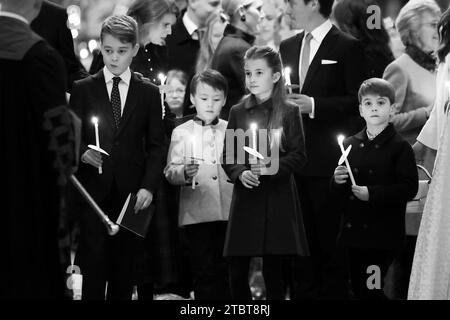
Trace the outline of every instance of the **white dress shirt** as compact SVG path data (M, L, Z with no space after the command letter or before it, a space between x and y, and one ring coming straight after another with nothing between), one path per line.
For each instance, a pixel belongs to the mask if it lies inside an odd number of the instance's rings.
M332 23L328 18L327 20L311 32L312 38L310 41L310 47L309 63L310 65L321 44L323 40L328 33L332 29ZM303 50L304 45L306 36L306 32L305 32L301 47L299 59L299 67L298 74L301 75L301 65ZM314 98L311 97L312 103L312 111L309 115L311 119L314 119L315 112L315 103Z
M131 73L130 68L128 68L119 76L121 80L118 85L119 89L121 104L121 115L123 115L123 112L126 101L128 91L131 77ZM106 66L103 69L104 76L109 98L111 101L111 95L113 84L113 78L117 76L110 72Z
M198 40L198 36L196 32L198 30L198 26L194 23L188 15L186 11L185 14L183 16L182 21L186 29L189 34L194 40Z

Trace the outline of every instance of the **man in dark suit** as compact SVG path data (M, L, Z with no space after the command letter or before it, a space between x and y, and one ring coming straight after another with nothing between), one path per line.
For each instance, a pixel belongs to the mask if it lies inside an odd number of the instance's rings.
M291 18L291 28L305 30L282 42L280 48L283 64L291 68L291 80L293 84L299 84L300 90L288 95L288 99L299 106L303 116L308 162L296 179L305 221L306 230L311 248L311 257L297 260L294 267L294 298L345 298L347 293L344 268L336 244L339 222L339 217L329 190L329 182L340 155L340 150L336 139L339 134L349 135L355 133L360 125L357 94L359 86L365 78L365 61L362 49L358 41L346 35L333 26L328 18L331 12L333 0L289 0L286 14Z
M153 194L158 188L166 157L166 148L159 90L155 85L131 72L129 66L139 47L137 43L137 24L134 19L128 16L112 16L102 24L101 46L105 67L96 74L75 83L71 96L70 105L83 121L81 151L81 163L77 174L81 182L103 210L115 221L129 193L134 193L137 197L135 212L145 209L153 202ZM104 299L105 285L108 280L107 299L131 299L132 292L134 263L138 247L142 244L135 234L123 229L113 237L109 237L103 225L88 206L84 202L80 204L80 246L76 264L80 266L83 277L83 299ZM98 152L88 148L88 144L96 144L95 131L90 119L95 116L99 121L99 144L110 156L103 156ZM101 166L102 173L98 174Z
M178 69L184 71L187 75L189 79L185 96L184 111L185 114L190 114L195 112L195 108L187 108L190 104L189 97L189 85L192 78L195 73L195 68L198 54L200 47L200 38L206 21L210 15L220 9L221 0L188 0L188 5L186 11L182 12L175 23L172 28L172 34L167 37L166 42L168 49L169 65L169 69Z
M31 28L42 37L63 57L65 63L67 78L67 91L71 93L72 86L74 81L87 77L88 74L75 55L72 35L67 25L67 14L65 9L55 4L48 1L43 1L39 14L31 24Z

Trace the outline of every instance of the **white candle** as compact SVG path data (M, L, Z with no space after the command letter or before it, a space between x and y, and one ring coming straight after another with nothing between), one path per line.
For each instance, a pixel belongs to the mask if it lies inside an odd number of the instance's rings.
M255 123L251 123L250 127L252 135L252 139L251 146L255 151L258 151L257 144L257 134L256 136L257 128L257 124ZM252 156L252 157L255 161L257 159L256 156Z
M290 87L288 87L289 94L292 94L291 81L290 76L291 72L291 68L289 67L285 67L284 71L285 75L285 85Z
M192 135L191 140L191 147L192 161L195 161L195 154L196 148L195 139L195 135ZM196 180L194 175L192 179L192 184L191 186L194 191L195 189L195 184Z
M165 114L164 99L164 90L162 89L162 85L163 87L167 78L163 73L160 73L158 76L159 79L161 84L160 95L161 93L161 101L162 113L162 117L163 119Z
M99 134L98 125L98 118L94 116L91 120L94 125L95 132L96 146L99 150L100 148ZM102 168L100 165L98 168L98 173L101 174L102 174Z
M351 170L349 162L347 157L345 157L345 162L347 169L348 172L353 186L355 186L356 185L354 177ZM344 148L343 143L345 137L343 135L339 135L337 139L342 153L343 155L345 152Z

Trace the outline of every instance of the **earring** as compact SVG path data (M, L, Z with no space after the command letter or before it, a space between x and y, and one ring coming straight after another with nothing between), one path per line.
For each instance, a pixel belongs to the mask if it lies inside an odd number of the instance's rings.
M244 15L243 14L240 18L241 21L244 22L246 21L246 16Z

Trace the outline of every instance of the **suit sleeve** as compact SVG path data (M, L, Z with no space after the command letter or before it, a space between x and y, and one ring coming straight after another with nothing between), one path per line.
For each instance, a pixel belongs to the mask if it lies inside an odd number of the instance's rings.
M398 132L402 132L423 126L427 120L426 115L426 109L425 107L412 110L408 112L401 112L404 107L404 105L406 98L408 85L409 81L403 69L395 63L391 63L386 69L383 75L383 78L391 83L395 89L395 106L394 115L391 120L391 121Z
M141 182L141 188L147 189L153 193L158 189L165 164L167 152L167 141L165 138L165 132L164 128L159 90L155 87L152 86L147 88L149 95L148 99L149 103L149 116L147 129L147 133L145 141L146 160L145 165L145 171L144 176Z
M238 163L237 154L237 139L233 136L228 133L233 132L237 129L237 123L236 110L232 108L230 112L224 143L224 147L222 155L222 167L227 175L233 183L240 182L239 175L244 171L250 169L244 164Z
M286 177L294 173L300 173L300 171L307 162L305 143L302 121L298 107L293 107L287 115L285 122L285 139L283 139L283 149L285 150L286 154L279 158L279 167L277 173L271 176L272 179L277 179Z
M388 185L382 185L368 186L369 194L369 203L375 205L398 204L405 203L413 198L417 194L418 186L418 173L417 171L414 153L410 145L405 141L403 141L400 153L396 160L395 167L395 183Z
M344 83L345 89L341 96L319 97L313 96L315 103L315 119L334 122L338 119L348 119L349 116L358 116L358 102L357 93L362 82L366 79L367 71L365 56L359 41L349 41L343 60L344 65L343 68L342 80Z
M86 113L85 108L86 104L83 98L84 97L83 90L82 86L76 82L75 82L72 89L72 93L70 97L69 105L71 109L81 120L81 137L79 153L80 158L88 149L86 141L86 136L84 128L85 121L86 117Z

